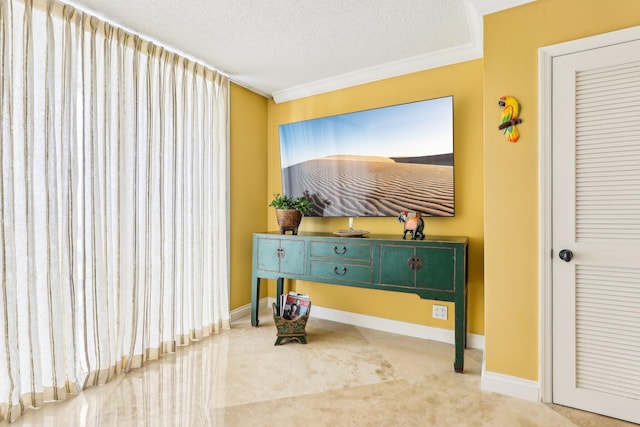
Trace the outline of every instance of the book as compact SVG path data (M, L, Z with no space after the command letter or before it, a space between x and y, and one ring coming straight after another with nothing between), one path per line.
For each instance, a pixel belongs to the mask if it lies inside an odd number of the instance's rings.
M308 298L298 298L297 302L298 304L298 311L297 316L304 316L309 314L311 302Z
M280 300L279 304L280 310L279 315L282 316L284 315L284 312L286 304L287 294L283 294L280 296Z
M290 292L286 294L281 295L281 316L288 320L294 320L302 316L309 314L311 303L309 296L307 295L294 292Z

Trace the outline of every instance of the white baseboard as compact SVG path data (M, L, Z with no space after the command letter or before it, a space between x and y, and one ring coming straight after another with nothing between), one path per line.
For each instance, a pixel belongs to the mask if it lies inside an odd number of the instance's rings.
M230 311L230 322L234 323L233 322L245 317L249 317L251 314L251 305L250 303ZM259 310L263 312L269 308L271 304L266 297L259 300Z
M483 362L481 380L481 389L487 391L535 402L540 402L540 387L538 382L493 372L486 371Z
M454 330L433 327L366 315L348 312L322 307L312 306L312 316L318 318L387 332L424 339L427 339L451 344L455 344L455 334ZM467 347L484 350L484 337L476 334L467 334Z
M453 330L438 328L360 314L327 308L314 305L312 308L312 317L327 320L408 336L442 342L451 344L455 344L455 334ZM467 347L484 350L484 336L470 333L467 336ZM251 310L250 303L231 311L231 322L250 315ZM259 310L269 309L276 298L269 297L260 300L259 305Z

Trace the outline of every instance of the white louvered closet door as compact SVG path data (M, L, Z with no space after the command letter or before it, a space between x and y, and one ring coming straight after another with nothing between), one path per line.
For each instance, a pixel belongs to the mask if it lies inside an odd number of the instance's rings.
M640 423L640 40L557 57L553 61L553 290L553 402ZM574 257L569 261L560 259L559 252L564 249L571 251Z

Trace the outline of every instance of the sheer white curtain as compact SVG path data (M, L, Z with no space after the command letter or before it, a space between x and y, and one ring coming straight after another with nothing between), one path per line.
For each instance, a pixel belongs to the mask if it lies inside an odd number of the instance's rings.
M47 400L62 400L80 392L84 387L104 383L113 376L215 332L229 325L228 214L228 80L222 75L71 8L50 0L0 0L0 177L0 420L13 421L29 407L37 407Z

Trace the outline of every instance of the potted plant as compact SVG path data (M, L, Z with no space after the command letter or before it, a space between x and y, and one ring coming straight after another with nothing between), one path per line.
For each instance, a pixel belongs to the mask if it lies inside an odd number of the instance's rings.
M274 207L276 211L276 216L281 234L285 234L286 231L292 231L293 235L297 235L299 225L302 219L302 215L312 210L312 202L304 196L292 197L276 193L269 205L270 207Z

